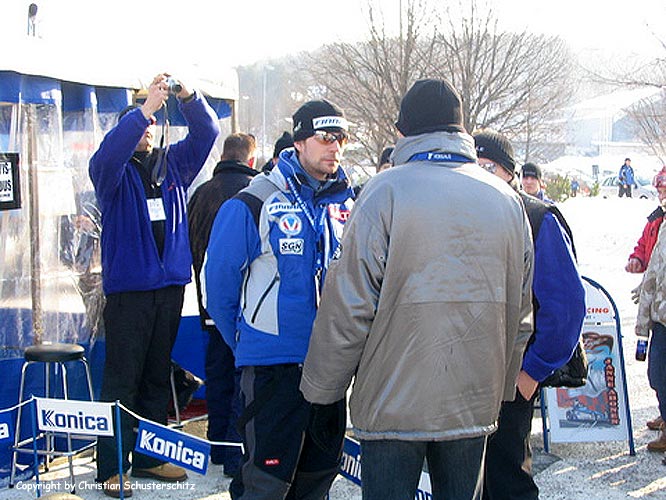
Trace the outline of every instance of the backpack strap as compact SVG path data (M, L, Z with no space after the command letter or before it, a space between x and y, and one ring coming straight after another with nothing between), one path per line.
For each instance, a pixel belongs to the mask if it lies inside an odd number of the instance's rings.
M276 185L271 182L267 177L267 175L257 175L248 186L233 197L244 202L249 208L258 227L261 209L266 199L278 189Z
M571 246L573 255L576 260L577 258L572 231L565 218L558 208L555 205L546 203L539 199L522 192L520 194L524 204L532 230L533 238L535 242L546 212L550 212L556 218L567 235Z

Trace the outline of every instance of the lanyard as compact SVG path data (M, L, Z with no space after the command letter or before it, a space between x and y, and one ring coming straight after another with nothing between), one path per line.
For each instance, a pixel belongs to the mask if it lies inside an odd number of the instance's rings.
M408 159L407 163L415 161L426 161L447 163L451 162L460 163L472 163L474 160L462 155L454 153L438 152L423 152L415 154Z
M291 177L287 177L286 180L292 193L293 193L297 203L304 213L314 231L317 235L319 233L319 229L323 226L325 214L325 209L322 213L320 219L319 224L316 223L315 218L310 209L304 201L296 189Z
M326 208L323 209L318 224L316 223L315 218L307 204L303 200L296 188L291 177L287 177L286 180L289 186L290 190L293 194L297 203L305 215L314 231L317 241L316 248L317 246L316 263L314 273L316 300L317 307L319 306L323 274L323 264L322 260L324 248L321 239L324 233L320 234L320 229L324 227L326 212Z

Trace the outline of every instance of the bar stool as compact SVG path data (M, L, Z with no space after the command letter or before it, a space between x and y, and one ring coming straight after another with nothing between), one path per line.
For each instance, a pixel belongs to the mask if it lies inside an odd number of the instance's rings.
M62 399L66 400L71 399L68 384L66 363L77 362L83 365L87 386L89 401L93 401L93 391L89 365L85 355L85 350L81 345L68 343L45 343L27 347L24 352L24 361L21 372L19 395L19 403L27 399L24 394L26 373L31 365L39 363L44 367L45 398L54 398L56 393L55 388L51 388L51 370L53 366L55 383L61 382L62 390ZM72 444L72 435L67 433L41 432L35 439L45 438L45 448L37 450L37 454L45 457L45 471L48 471L52 457L61 456L67 456L69 468L70 483L74 489L73 455L95 446L95 440L73 450ZM23 405L18 406L9 486L13 488L18 453L35 453L32 446L33 436L21 441L21 418ZM67 451L59 451L55 449L55 440L56 434L66 434L67 444Z

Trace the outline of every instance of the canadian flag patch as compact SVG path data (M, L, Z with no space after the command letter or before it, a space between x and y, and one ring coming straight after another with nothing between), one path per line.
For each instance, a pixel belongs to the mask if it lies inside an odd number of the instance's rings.
M277 466L281 463L280 462L279 458L267 458L269 459L265 459L264 464L266 466Z

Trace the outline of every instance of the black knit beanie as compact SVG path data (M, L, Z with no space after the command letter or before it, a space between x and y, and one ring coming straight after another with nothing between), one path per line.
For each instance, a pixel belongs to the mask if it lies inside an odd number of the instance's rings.
M528 162L523 165L521 169L521 175L524 179L524 177L533 177L540 180L542 178L542 174L541 169L538 165L534 163Z
M281 137L277 139L274 147L273 158L277 158L281 151L285 149L293 146L293 139L290 133L286 131L284 131Z
M293 114L293 142L302 141L312 136L316 130L337 131L348 131L348 124L341 109L327 100L313 100L305 103Z
M513 148L508 140L502 135L497 132L490 130L478 132L473 135L475 142L476 150L478 158L486 158L497 163L512 174L515 174L515 164Z
M390 157L394 150L394 147L390 146L388 146L382 151L377 167L381 167L383 165L390 162Z
M446 80L424 79L418 81L410 88L401 101L399 116L395 125L404 136L411 136L438 131L457 132L463 132L461 99L457 91Z

